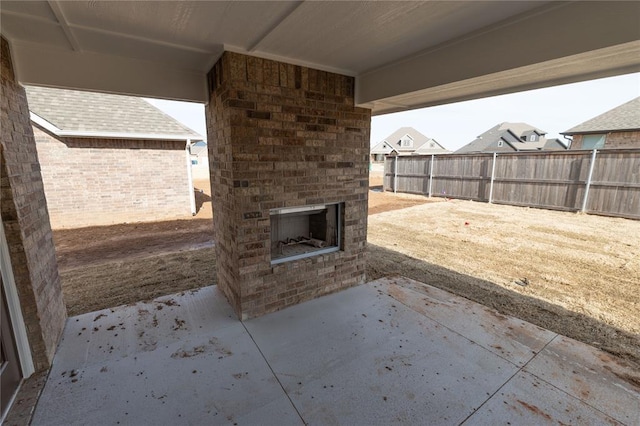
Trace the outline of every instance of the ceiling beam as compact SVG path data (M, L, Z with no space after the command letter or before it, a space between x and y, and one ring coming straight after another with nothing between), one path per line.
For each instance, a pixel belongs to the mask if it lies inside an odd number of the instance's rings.
M359 105L373 110L373 115L377 115L471 100L475 99L548 87L613 76L640 72L640 65L637 60L640 56L640 40L616 46L556 60L492 74L438 86ZM640 79L637 84L640 89Z
M259 48L260 44L272 33L294 14L294 13L304 2L304 0L297 2L293 2L288 10L284 12L282 16L278 19L262 34L255 39L247 48L247 52L252 52Z
M190 71L153 62L117 56L85 52L81 53L56 49L32 43L12 42L11 47L15 62L16 74L22 84L27 84L59 88L69 88L109 93L115 93L146 97L206 103L208 99L206 73ZM43 73L43 68L48 71Z
M640 67L640 56L632 43L640 39L640 28L638 21L640 2L571 2L542 7L536 10L467 36L359 76L356 83L356 100L359 105L374 108L374 113L393 112L399 109L376 109L374 103L387 100L414 108L488 96L487 93L498 94L568 82L632 72ZM617 51L617 58L607 54L617 46L627 46ZM569 72L562 65L566 63L573 66ZM510 73L506 77L500 73ZM447 91L447 96L440 96Z
M61 6L58 1L50 0L47 2L71 46L74 51L78 52L82 51L80 44L74 34L68 23Z

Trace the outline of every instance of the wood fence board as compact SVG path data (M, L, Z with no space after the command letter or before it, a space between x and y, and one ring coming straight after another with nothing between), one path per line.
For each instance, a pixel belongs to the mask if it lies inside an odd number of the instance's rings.
M496 158L492 201L497 203L573 211L578 211L582 209L593 151L556 151L552 152L537 152L499 153ZM384 190L393 190L397 184L397 191L428 195L429 188L429 174L433 166L432 195L483 201L489 201L493 153L485 154L437 155L432 165L430 156L387 157L385 161ZM610 215L640 219L640 149L627 150L602 150L597 152L586 209L590 213Z

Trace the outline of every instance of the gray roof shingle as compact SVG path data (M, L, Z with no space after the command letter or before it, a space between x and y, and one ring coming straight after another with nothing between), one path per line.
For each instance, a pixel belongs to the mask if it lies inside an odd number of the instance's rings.
M91 134L98 133L120 133L166 135L167 139L178 136L203 140L202 136L161 111L143 99L137 97L62 89L58 89L30 86L25 86L30 111L53 125L64 132L74 132Z
M505 141L517 151L526 150L537 150L545 148L547 140L543 137L547 132L525 123L514 123L504 122L495 126L478 136L475 140L455 151L456 154L463 153L486 152L494 144L501 139ZM523 135L527 136L535 132L541 137L535 142L531 141L524 142L520 139Z
M562 133L568 135L584 133L591 133L626 130L635 130L640 129L640 96L632 100L606 112L576 126Z
M376 145L375 144L371 150L371 154L383 153L387 153L392 150L383 148L383 143L387 144L400 154L404 153L409 154L415 151L419 151L419 153L444 153L448 151L434 139L428 137L411 127L401 127ZM400 143L401 138L406 135L410 135L413 140L413 147L402 147Z

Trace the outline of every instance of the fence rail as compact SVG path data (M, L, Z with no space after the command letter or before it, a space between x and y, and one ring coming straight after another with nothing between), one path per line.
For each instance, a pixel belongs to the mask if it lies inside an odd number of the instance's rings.
M486 202L590 213L640 219L640 149L611 150L469 154L385 157L383 186L386 191L402 192L444 197L467 199Z

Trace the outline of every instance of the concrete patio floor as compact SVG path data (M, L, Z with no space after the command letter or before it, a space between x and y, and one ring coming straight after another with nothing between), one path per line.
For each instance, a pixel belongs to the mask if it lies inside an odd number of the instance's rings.
M432 287L404 278L386 278L242 323L238 321L221 293L213 287L69 318L48 379L33 416L33 425L127 424L132 425L230 424L235 425L343 424L347 425L404 424L445 425L472 424L623 424L640 425L640 390L632 381L639 374L622 361L596 349Z

